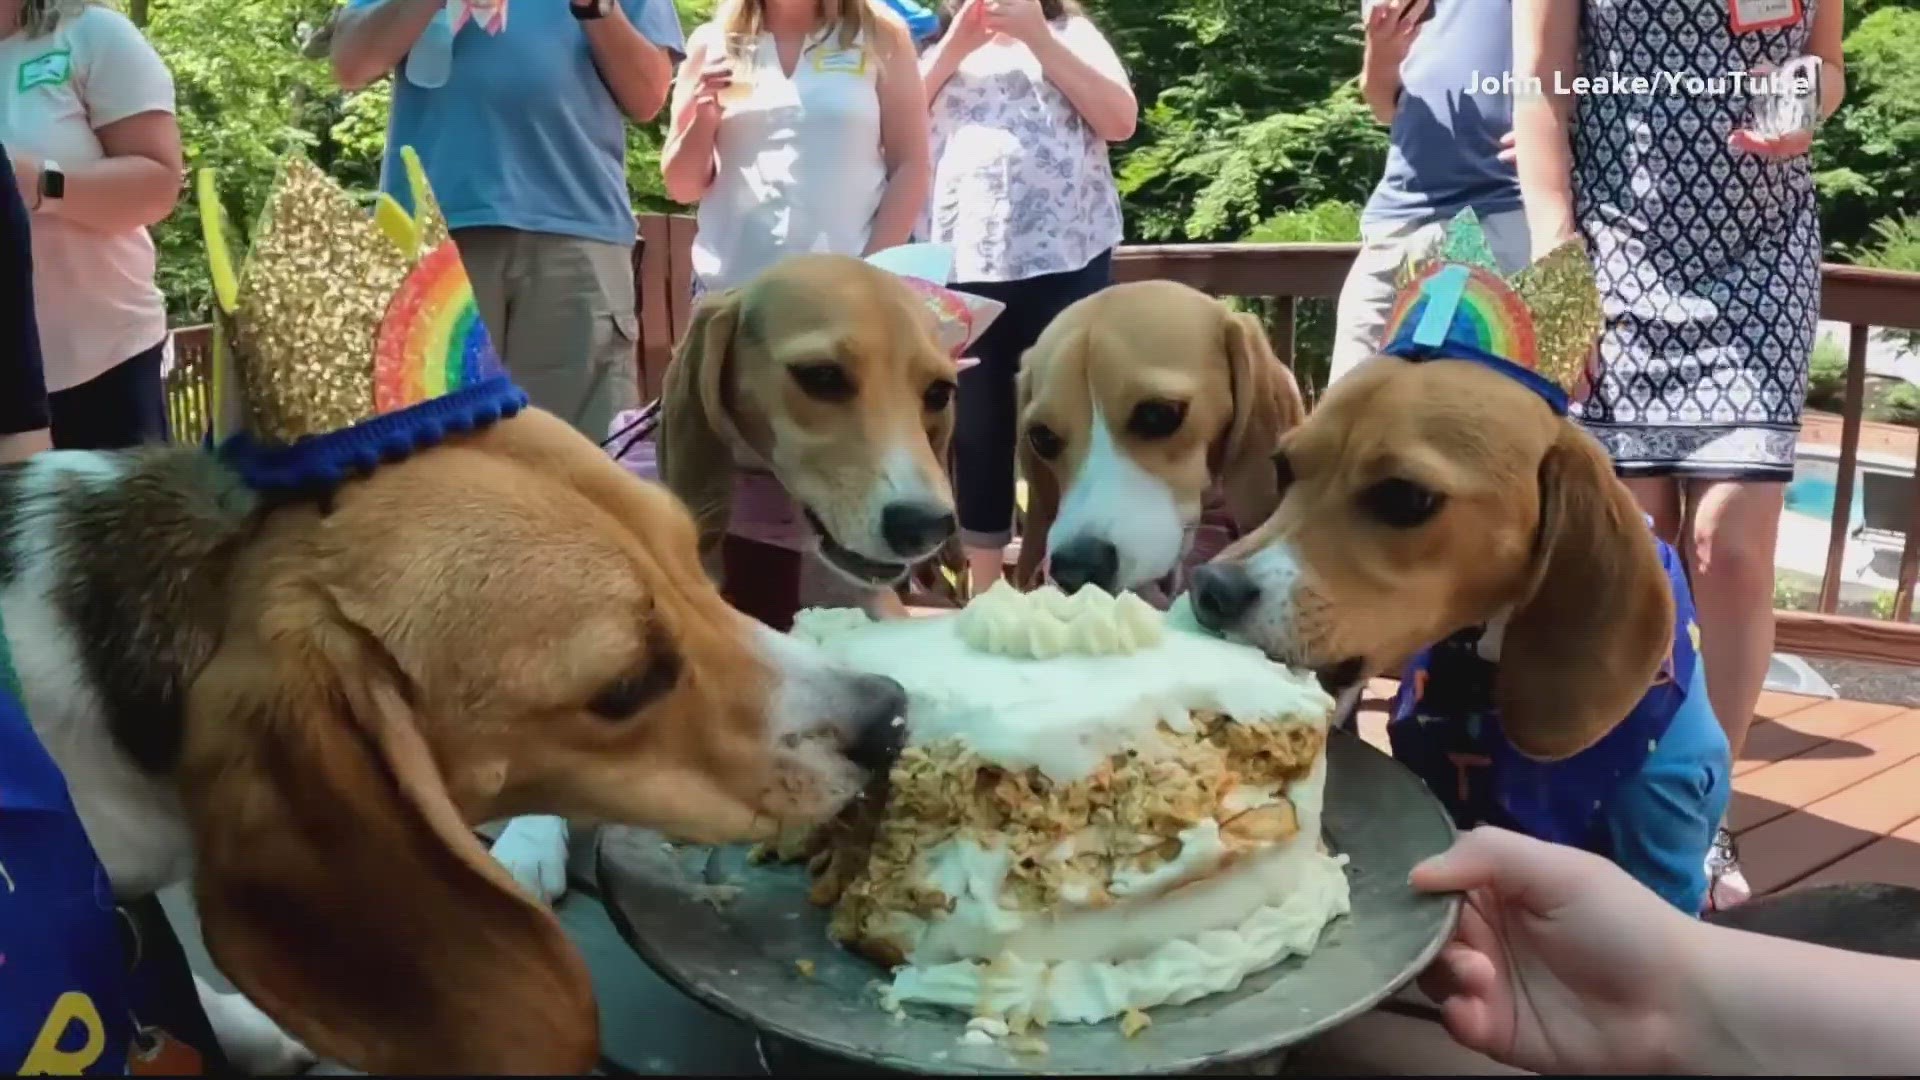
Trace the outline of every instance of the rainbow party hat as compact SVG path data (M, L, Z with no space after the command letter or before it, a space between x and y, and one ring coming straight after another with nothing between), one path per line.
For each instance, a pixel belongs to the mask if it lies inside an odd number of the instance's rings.
M198 195L214 289L213 440L251 486L264 491L295 492L322 490L461 433L475 430L521 411L528 398L507 376L480 316L466 272L412 148L401 152L413 194L413 214L384 193L370 216L315 166L297 154L284 161L243 264L237 269L226 239L230 232L210 169L199 172Z
M1581 244L1570 240L1509 279L1502 275L1475 213L1467 208L1449 222L1442 241L1431 255L1410 261L1402 272L1398 296L1383 333L1381 353L1412 361L1451 359L1481 363L1514 378L1539 394L1561 416L1587 393L1594 344L1602 328L1601 304L1591 264Z

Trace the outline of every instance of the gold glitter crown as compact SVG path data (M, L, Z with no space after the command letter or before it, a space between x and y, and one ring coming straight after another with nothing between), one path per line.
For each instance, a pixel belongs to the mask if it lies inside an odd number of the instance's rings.
M230 232L210 169L200 171L197 187L215 295L215 441L243 443L243 466L261 486L303 486L336 480L517 411L525 396L507 379L480 319L469 282L417 156L410 147L401 150L414 208L410 213L384 192L371 215L303 156L284 159L245 260L238 272L226 239Z
M1449 222L1442 241L1432 253L1410 259L1400 272L1398 297L1384 332L1382 352L1413 360L1445 358L1476 360L1503 369L1541 393L1557 411L1565 412L1568 401L1580 401L1587 389L1594 346L1603 324L1600 299L1591 263L1579 241L1569 241L1510 278L1503 277L1475 213L1467 208Z

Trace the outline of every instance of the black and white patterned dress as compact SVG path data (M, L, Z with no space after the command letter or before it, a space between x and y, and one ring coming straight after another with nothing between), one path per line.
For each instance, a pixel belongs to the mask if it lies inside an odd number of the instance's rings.
M1584 76L1646 76L1652 93L1588 93L1578 97L1572 141L1575 214L1594 257L1608 324L1600 343L1598 380L1577 416L1608 449L1622 475L1784 481L1790 479L1818 316L1821 241L1809 160L1771 161L1732 149L1727 136L1747 123L1748 95L1728 74L1783 63L1806 52L1816 3L1839 0L1807 0L1797 25L1737 35L1730 29L1729 0L1583 0L1579 58Z

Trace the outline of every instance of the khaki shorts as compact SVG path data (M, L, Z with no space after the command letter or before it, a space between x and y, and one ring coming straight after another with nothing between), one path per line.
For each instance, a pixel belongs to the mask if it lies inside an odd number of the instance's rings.
M1448 218L1394 223L1363 228L1362 245L1339 298L1329 376L1331 383L1376 353L1396 296L1395 282L1401 267L1411 255L1428 253L1441 241ZM1523 210L1512 210L1482 217L1482 227L1496 260L1506 274L1513 274L1528 265L1531 255L1529 235Z
M637 406L637 322L631 248L573 237L492 227L458 229L452 233L470 278L481 315L510 374L528 394L533 405L558 415L597 443L606 438L616 413Z

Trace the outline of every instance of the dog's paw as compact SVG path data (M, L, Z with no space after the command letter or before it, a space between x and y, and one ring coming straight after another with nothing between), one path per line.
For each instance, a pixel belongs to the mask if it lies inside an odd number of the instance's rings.
M568 849L569 829L565 818L545 816L525 816L510 820L491 848L492 855L526 890L544 903L551 904L567 892Z
M213 992L210 988L202 988L201 1003L224 1054L239 1073L249 1076L288 1076L300 1074L318 1063L318 1057L287 1034L269 1017L242 994Z

